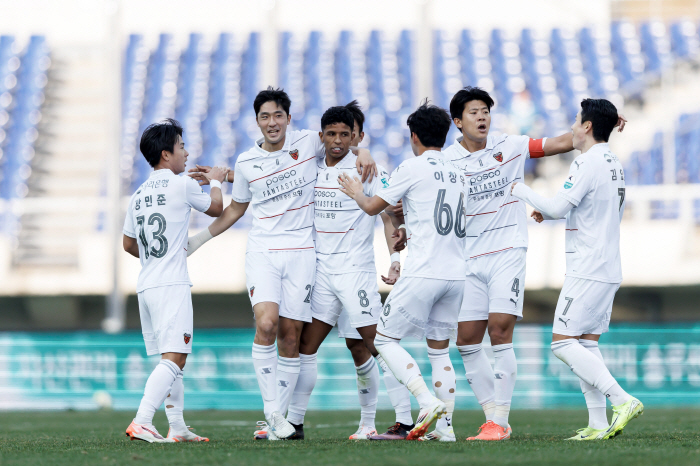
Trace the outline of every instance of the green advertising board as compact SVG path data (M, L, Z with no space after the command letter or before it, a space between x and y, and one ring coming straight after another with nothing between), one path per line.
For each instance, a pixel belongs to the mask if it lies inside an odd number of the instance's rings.
M136 410L145 382L159 357L146 357L143 339L138 332L110 335L98 332L72 333L0 333L0 410L53 409L94 409L108 406L114 409ZM611 371L625 389L639 398L648 406L700 405L700 326L660 326L616 325L601 339L601 350ZM254 332L250 329L197 330L193 337L193 354L189 357L185 372L187 409L263 409L251 359L251 348ZM550 352L551 326L521 325L516 330L514 341L518 364L518 376L513 403L514 408L585 407L577 377ZM319 373L317 385L311 399L310 409L355 409L359 407L353 362L343 340L332 333L319 351ZM457 349L453 346L450 353L457 373L457 409L478 409L477 404L464 376L463 365ZM430 372L425 343L420 341L407 341L402 343L414 356L428 379ZM392 409L383 386L379 400L379 408Z

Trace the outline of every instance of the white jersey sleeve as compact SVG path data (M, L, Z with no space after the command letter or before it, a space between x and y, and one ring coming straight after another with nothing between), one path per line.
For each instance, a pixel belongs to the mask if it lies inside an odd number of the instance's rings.
M403 162L393 171L388 181L379 192L375 193L380 197L390 204L395 205L401 200L411 187L414 184L411 176L411 168L410 164Z
M127 209L125 221L123 229L123 234L127 236L132 238L136 238L136 233L134 225L133 218L132 206L133 196L129 203L129 205Z
M596 187L596 174L592 163L580 163L577 158L571 165L568 176L564 183L558 191L558 195L562 197L576 206L578 206L583 198Z
M379 175L374 177L371 182L366 182L367 188L367 195L372 196L376 195L385 187L389 186L389 180L390 176L385 168L377 163L377 168Z
M232 185L232 198L235 202L242 203L250 202L252 198L252 193L248 182L245 177L243 172L240 168L240 162L238 159L234 166L234 181Z
M193 208L201 212L206 212L211 205L212 200L209 194L205 193L197 181L189 177L186 177L185 190L186 190L185 195L186 202Z

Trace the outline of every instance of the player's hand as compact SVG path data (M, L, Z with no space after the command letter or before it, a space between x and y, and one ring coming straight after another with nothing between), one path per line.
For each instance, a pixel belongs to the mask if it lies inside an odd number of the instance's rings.
M392 238L397 238L394 244L393 249L395 252L399 252L404 249L405 249L407 241L406 232L404 228L395 229L395 230L392 234Z
M385 211L389 216L396 217L398 213L399 214L403 214L403 208L402 199L394 206L389 205L385 210Z
M618 120L615 126L616 127L618 127L618 132L622 132L624 128L627 121L624 116L625 115L619 114L618 115Z
M351 178L344 172L339 175L338 180L340 186L340 191L344 193L354 200L361 194L363 193L363 186L361 181L356 177Z
M540 211L535 210L531 213L531 217L538 223L540 223L544 221L544 218Z
M400 273L401 267L400 262L393 262L390 267L388 277L381 276L381 277L385 284L394 285L400 277Z
M207 166L201 165L196 164L195 167L188 170L189 173L195 173L199 172L208 173L212 168L211 166Z
M195 168L188 169L188 176L189 176L199 182L200 186L209 185L210 178L205 177L205 174L211 171L212 167L209 166L195 165Z
M518 182L513 182L511 186L511 191L510 189L511 194L512 194L515 187L517 183Z
M378 170L375 162L372 158L368 149L351 146L350 150L359 157L356 162L356 167L359 173L362 177L362 181L363 183L368 180L371 182L375 176L378 176Z
M219 182L223 182L228 173L230 169L227 167L215 167L202 175L209 181L214 180L218 180Z

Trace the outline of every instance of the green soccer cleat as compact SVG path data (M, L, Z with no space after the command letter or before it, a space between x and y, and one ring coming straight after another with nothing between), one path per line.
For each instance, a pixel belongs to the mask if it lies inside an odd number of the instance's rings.
M602 434L606 432L607 429L595 429L591 427L587 427L585 428L577 430L577 434L574 436L566 439L566 440L577 441L581 441L594 440L598 439Z
M627 402L613 407L613 419L610 425L600 437L602 439L608 439L620 434L629 421L643 414L644 407L640 400L632 396Z

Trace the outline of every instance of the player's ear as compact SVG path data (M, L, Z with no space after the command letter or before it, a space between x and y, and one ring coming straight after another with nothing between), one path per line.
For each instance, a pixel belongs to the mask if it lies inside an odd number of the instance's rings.
M453 121L457 128L462 129L462 123L460 118L454 118Z
M319 131L319 137L321 141L322 143L323 141L323 132L321 131Z

